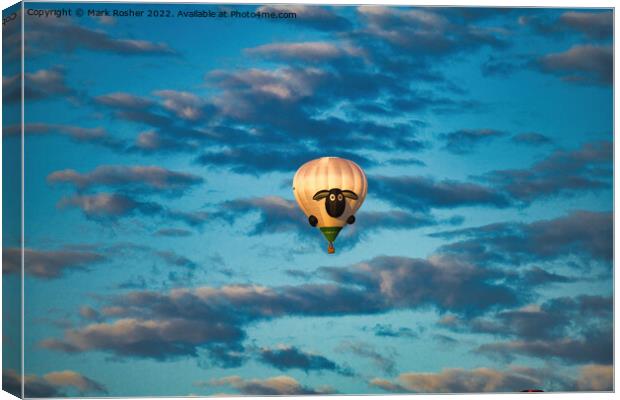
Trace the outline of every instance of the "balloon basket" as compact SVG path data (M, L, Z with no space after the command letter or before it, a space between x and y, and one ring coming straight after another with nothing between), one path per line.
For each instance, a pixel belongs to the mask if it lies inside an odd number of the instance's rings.
M328 245L328 246L327 250L328 254L333 254L335 253L335 249L332 242L331 241Z

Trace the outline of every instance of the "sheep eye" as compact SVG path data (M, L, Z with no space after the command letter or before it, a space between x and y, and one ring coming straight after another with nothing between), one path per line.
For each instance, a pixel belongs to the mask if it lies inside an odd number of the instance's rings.
M334 194L331 194L329 197L331 201L335 201L336 197Z
M337 196L339 201L342 201L343 200L343 196L344 195L340 194Z

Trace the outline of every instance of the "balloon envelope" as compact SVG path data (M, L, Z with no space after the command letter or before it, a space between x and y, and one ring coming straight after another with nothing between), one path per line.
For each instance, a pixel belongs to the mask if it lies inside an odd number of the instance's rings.
M307 162L297 170L293 180L293 190L297 203L307 217L313 216L317 218L317 225L329 242L333 242L343 226L347 224L347 219L356 213L362 204L367 194L367 179L362 169L352 161L336 157L324 157ZM342 214L336 217L330 215L326 208L326 201L329 201L329 196L317 200L317 193L331 190L336 189L343 191L349 191L354 193L356 198L349 196L344 198L345 205Z

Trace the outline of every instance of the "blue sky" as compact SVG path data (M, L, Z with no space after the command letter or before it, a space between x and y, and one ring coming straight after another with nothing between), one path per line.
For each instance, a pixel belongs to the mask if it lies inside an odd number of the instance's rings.
M538 387L545 391L612 389L612 13L608 10L278 6L275 11L296 12L297 19L179 18L178 10L210 9L272 12L272 6L160 6L175 18L26 18L25 181L25 351L26 393L32 396L98 395L165 395L450 392L506 392ZM296 205L290 188L294 172L303 162L322 156L340 156L358 161L368 175L369 193L356 221L338 237L336 255L327 255L321 233L311 228ZM8 238L3 245L5 290L18 284L19 252ZM5 109L19 110L15 71L6 68L3 83ZM19 146L13 119L5 117L4 146ZM15 377L5 369L5 383ZM5 28L5 38L18 34Z

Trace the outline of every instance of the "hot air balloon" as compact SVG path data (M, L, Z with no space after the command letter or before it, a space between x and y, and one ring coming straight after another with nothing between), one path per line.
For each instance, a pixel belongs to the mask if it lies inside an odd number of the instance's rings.
M297 170L293 180L293 192L299 206L308 218L309 224L313 227L318 227L328 242L328 253L332 255L335 251L333 243L343 227L347 224L353 224L355 220L355 213L361 206L367 194L367 179L362 169L352 161L336 157L324 157L307 162Z

